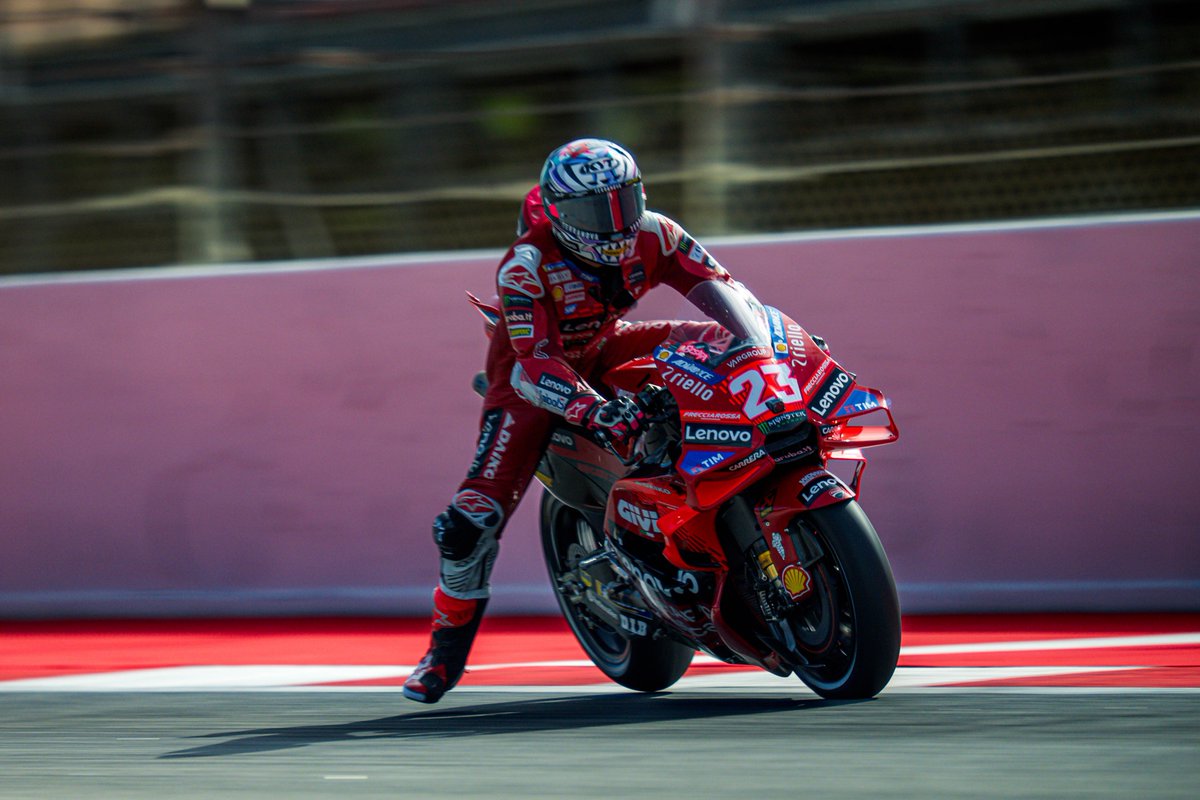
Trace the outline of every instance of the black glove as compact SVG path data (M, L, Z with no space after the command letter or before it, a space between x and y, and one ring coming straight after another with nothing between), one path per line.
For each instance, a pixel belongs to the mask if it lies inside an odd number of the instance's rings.
M587 413L584 423L586 428L602 442L620 442L640 431L645 418L642 409L631 398L622 396L612 400L597 402Z

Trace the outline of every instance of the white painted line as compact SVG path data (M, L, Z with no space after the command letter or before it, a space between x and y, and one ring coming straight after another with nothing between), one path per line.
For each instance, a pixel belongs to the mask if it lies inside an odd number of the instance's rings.
M115 692L120 691L233 691L314 690L347 691L354 690L399 691L400 686L341 686L328 684L389 679L403 680L416 667L409 665L202 665L167 668L145 669L0 681L0 692L69 691ZM966 643L904 647L900 656L942 655L1173 646L1200 644L1200 631L1170 634ZM1136 669L1141 666L1024 666L996 667L900 667L890 688L929 687L951 683ZM684 677L677 685L683 688L756 687L776 685L780 678L745 667ZM587 659L574 659L476 665L467 670L482 673L510 669L551 668L595 668ZM595 683L557 687L514 687L520 690L589 692L607 686L623 692L597 673ZM501 691L501 686L463 686L455 691ZM708 655L698 655L693 663L701 665L722 663Z
M322 777L325 780L368 780L368 776L364 775L327 775Z
M399 691L401 686L337 686L330 683L374 677L403 677L412 667L253 666L185 667L34 679L0 683L0 692L118 692L217 691L226 692L292 690L356 691L361 690ZM1018 666L1014 667L898 667L889 689L936 686L969 682L1092 673L1133 669L1138 666ZM791 691L804 690L796 677L781 678L759 670L739 669L683 677L674 688L678 690L732 689L737 688ZM455 692L534 691L592 692L599 690L627 691L597 674L594 683L559 686L461 686Z
M251 665L223 666L208 665L134 670L28 679L0 682L0 691L141 691L228 690L265 688L286 685L377 679L408 675L414 666Z

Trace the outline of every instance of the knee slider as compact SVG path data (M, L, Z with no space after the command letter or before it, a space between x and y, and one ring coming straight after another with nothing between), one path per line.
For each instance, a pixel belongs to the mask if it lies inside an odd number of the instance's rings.
M477 491L466 488L455 495L451 504L435 518L433 525L433 537L444 559L457 561L467 558L474 550L485 533L495 534L499 529L503 520L503 511L499 503Z
M450 506L436 518L433 527L434 537L442 557L440 567L441 587L447 595L461 599L479 599L488 597L490 575L498 550L497 535L503 521L503 510L497 502L474 490L467 489L459 492Z

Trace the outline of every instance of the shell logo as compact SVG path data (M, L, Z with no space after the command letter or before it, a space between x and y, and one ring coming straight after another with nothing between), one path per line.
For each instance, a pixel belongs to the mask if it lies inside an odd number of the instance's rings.
M811 591L811 579L809 573L803 568L795 564L786 566L781 575L783 586L793 600L799 599Z

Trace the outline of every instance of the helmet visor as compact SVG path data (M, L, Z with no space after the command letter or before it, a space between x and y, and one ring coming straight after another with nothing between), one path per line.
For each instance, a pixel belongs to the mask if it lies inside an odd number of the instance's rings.
M641 182L635 182L610 191L578 197L565 198L553 203L550 210L552 215L565 224L583 231L605 234L619 233L635 226L645 210L645 201Z

